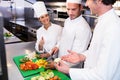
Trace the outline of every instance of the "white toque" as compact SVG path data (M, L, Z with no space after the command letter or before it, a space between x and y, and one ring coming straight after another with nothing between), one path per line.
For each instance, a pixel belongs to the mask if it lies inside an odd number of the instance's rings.
M74 3L81 4L82 0L68 0L65 2L70 3Z
M39 1L33 4L34 13L36 16L38 18L43 15L46 14L48 14L45 4L43 1Z

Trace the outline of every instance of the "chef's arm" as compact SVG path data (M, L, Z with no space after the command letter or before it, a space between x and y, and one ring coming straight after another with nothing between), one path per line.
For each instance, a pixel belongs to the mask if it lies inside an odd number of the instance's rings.
M54 48L52 48L51 53L55 54L58 53L60 42L62 34L62 29L64 28L60 27L57 38L57 42Z
M70 68L69 73L72 80L117 80L119 79L120 69L119 65L120 63L120 45L119 46L118 42L120 43L120 38L119 34L115 34L117 35L115 37L114 34L115 33L109 33L107 32L111 32L110 31L106 32L109 34L108 35L104 35L104 39L101 44L102 44L102 45L99 50L100 50L98 54L99 55L98 57L92 56L90 55L95 54L96 56L96 53L91 53L86 57L85 66L85 67L80 69L74 68ZM119 29L116 29L116 32L119 32ZM92 61L90 60L93 59ZM114 37L113 39L113 35ZM89 52L91 52L90 50Z

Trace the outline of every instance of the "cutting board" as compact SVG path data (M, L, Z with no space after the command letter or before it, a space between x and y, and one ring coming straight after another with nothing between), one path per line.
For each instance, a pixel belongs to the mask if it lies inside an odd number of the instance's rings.
M13 58L13 59L19 70L24 78L29 76L42 72L40 71L44 71L44 68L42 67L35 70L29 70L25 71L20 69L20 65L21 63L22 62L18 61L26 55L21 55L23 56L17 56Z
M54 74L55 75L59 76L61 79L62 80L71 80L67 75L63 74L63 73L56 70L53 70ZM26 78L23 80L31 80L32 77L40 75L40 73L37 74Z

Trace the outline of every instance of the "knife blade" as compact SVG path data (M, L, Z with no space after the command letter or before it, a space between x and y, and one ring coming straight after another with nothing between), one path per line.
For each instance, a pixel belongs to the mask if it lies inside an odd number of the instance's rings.
M55 55L53 51L50 51L50 55L51 53L50 57L47 58L47 61L53 60L57 57L56 54Z
M53 57L52 56L53 54L51 50L50 52L50 56L45 60L48 61L52 60Z
M54 60L55 59L51 56L47 58L46 61Z

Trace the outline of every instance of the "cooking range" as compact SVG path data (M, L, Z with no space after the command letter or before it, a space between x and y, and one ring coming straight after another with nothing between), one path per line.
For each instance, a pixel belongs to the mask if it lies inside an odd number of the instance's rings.
M31 41L35 41L36 39L36 31L40 26L41 28L41 23L37 21L39 20L34 20L26 21L22 20L24 21L10 21L9 25L10 26L6 28L9 28L10 32L11 32L16 36L22 40L26 42Z

